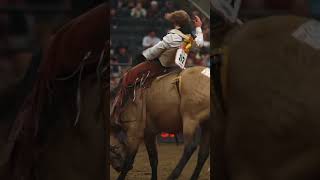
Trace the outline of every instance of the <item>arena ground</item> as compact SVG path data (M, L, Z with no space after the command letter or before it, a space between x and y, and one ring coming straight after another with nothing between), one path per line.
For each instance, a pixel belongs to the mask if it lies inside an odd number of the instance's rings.
M169 175L176 165L183 151L183 145L178 146L174 143L170 144L163 143L158 146L159 157L158 174L158 180L165 180ZM144 144L142 144L136 157L135 162L132 169L129 173L126 179L129 180L151 180L151 169L149 163L148 156ZM182 180L189 179L191 176L194 169L196 165L197 155L197 150L193 155L189 162L182 173L179 179ZM209 157L201 173L199 180L206 180L210 179L210 174L208 170L210 163ZM115 180L118 174L110 165L110 180Z

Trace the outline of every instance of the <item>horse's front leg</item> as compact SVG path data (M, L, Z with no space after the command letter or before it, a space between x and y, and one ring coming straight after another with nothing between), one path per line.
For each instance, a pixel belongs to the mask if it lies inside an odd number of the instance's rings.
M121 172L117 179L118 180L125 180L126 174L127 176L128 171L123 172L125 171Z
M144 140L148 154L149 158L150 165L152 170L152 175L151 180L157 180L157 173L158 159L158 155L156 143L156 135L154 134L148 134L146 133Z
M128 154L128 155L125 161L123 169L119 175L117 179L118 180L124 180L129 171L132 169L134 161L137 151L136 149L134 152Z

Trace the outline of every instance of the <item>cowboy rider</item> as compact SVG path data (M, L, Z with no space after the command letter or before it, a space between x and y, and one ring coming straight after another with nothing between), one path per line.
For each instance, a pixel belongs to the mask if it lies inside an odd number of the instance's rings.
M142 62L146 60L153 60L158 58L162 66L166 67L170 67L175 66L175 57L177 50L185 40L185 35L191 36L195 45L200 48L204 45L203 37L202 28L201 30L202 22L198 16L194 16L193 23L195 27L195 35L193 35L191 25L191 19L187 12L183 10L179 10L171 13L165 14L165 19L169 21L173 25L173 29L169 31L167 35L163 37L162 41L159 42L155 45L143 51L136 59L138 62Z

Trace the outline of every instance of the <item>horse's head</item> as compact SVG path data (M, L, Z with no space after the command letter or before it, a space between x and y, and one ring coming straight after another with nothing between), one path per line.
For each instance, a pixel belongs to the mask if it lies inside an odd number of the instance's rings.
M125 160L127 156L127 145L128 147L127 140L127 136L125 131L120 125L116 124L111 124L110 135L110 155L109 153L110 158L110 162L113 168L117 171L122 171L125 165Z
M126 165L126 160L130 153L131 145L128 141L128 136L127 129L128 127L123 124L121 120L123 118L123 114L117 115L113 112L110 117L110 146L109 155L111 164L114 169L119 172L124 170L127 168Z
M140 143L141 138L143 135L143 124L144 122L142 117L140 117L141 113L141 105L142 101L140 98L132 99L134 97L127 97L124 99L120 99L118 95L111 106L110 123L111 127L110 132L110 160L111 164L115 170L120 171L127 170L133 167L128 167L127 159L133 156L136 152ZM137 91L134 93L136 97L141 97L140 95L141 91ZM120 101L124 101L123 105L119 106L118 102L122 102Z

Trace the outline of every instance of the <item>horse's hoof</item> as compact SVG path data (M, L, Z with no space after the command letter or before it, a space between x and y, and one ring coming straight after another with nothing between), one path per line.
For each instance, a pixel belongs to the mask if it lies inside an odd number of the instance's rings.
M176 180L178 178L176 177L170 176L166 179L169 180Z

